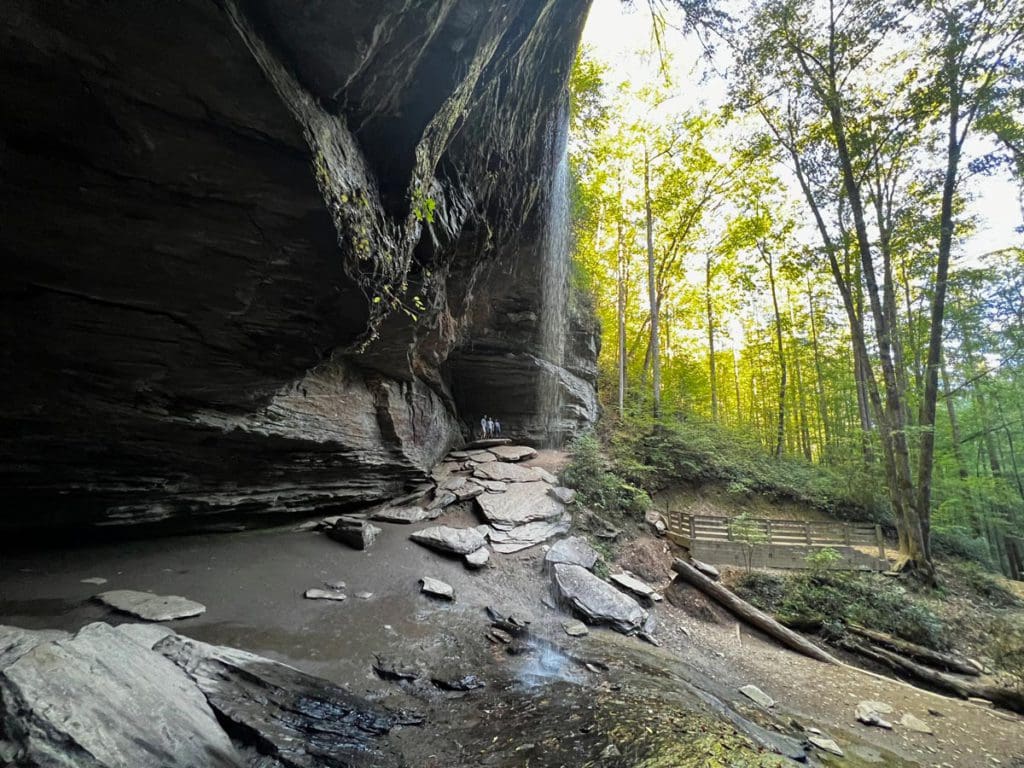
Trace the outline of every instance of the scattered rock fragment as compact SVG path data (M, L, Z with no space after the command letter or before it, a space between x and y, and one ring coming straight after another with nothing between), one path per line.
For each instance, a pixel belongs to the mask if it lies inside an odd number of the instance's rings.
M919 733L930 735L934 734L933 729L926 723L911 713L905 713L900 720L900 724L912 731Z
M878 702L862 701L855 706L855 716L858 721L865 725L883 728L883 729L892 730L892 725L881 717L881 714L871 705Z
M659 602L663 600L663 596L647 584L641 580L628 573L623 573L613 574L609 576L610 580L617 586L632 594L637 596L646 601L652 602Z
M480 478L473 478L473 484L474 483L484 488L487 493L504 493L508 488L507 484L501 481L488 480Z
M396 659L375 655L375 661L373 664L373 668L376 674L384 680L399 681L412 681L418 679L420 675L419 670L411 666L407 665Z
M373 593L365 591L355 592L355 597L362 600L369 600L373 597Z
M739 688L739 692L747 697L763 708L772 708L776 702L769 696L756 686L749 684Z
M115 590L97 594L94 599L114 609L147 621L169 621L197 616L205 612L206 606L177 595L162 596L147 592L128 590Z
M455 597L454 589L447 583L431 577L421 577L421 592L433 596L443 599L454 601Z
M489 560L489 551L486 546L465 555L465 561L468 566L475 569L485 566Z
M327 588L336 591L344 590L347 586L346 582L342 580L334 580L332 581L325 581L324 584Z
M442 676L436 676L431 678L431 682L437 687L449 691L469 691L485 687L486 683L477 676L472 674L452 677Z
M107 583L108 579L101 577L90 577L88 578L81 579L80 583L88 584L93 585L101 585Z
M562 622L562 627L565 633L571 637L579 637L587 635L589 631L587 627L583 622L576 620Z
M476 497L484 493L484 488L474 482L468 483L458 489L453 491L458 501L466 501Z
M304 597L308 599L314 599L338 601L344 601L347 597L345 593L333 590L325 590L317 588L309 588L304 593Z
M589 570L593 569L600 557L596 550L592 548L582 536L572 536L560 540L554 543L545 555L545 566L550 567L557 563L563 563L577 565Z
M318 520L309 520L311 521L306 521L295 526L292 530L296 532L304 532L319 529L322 525L322 521Z
M645 514L645 521L658 536L664 536L667 532L668 528L667 523L663 515L656 510L650 509Z
M836 755L841 757L845 754L838 744L832 739L817 735L813 735L807 738L811 744L819 749Z
M538 455L535 449L525 446L506 445L508 446L495 446L489 449L489 452L495 456L499 461L510 462L517 462L534 458Z
M380 528L364 520L347 518L342 517L331 527L326 530L327 535L334 540L359 550L364 550L369 548L381 532Z
M570 488L560 486L549 488L549 494L551 495L562 503L568 505L574 502L578 493Z
M607 760L621 757L621 752L615 744L609 744L602 752L600 756L601 760Z
M457 501L457 497L455 493L450 490L438 490L426 508L429 510L442 510Z
M447 526L435 526L411 533L410 538L420 544L439 551L461 555L466 555L476 552L486 546L486 539L474 528L458 528Z
M417 506L391 508L378 511L373 516L374 520L385 522L405 524L412 524L435 519L440 516L443 510L439 508L429 509Z
M865 705L874 711L880 714L893 714L893 706L885 702L874 700L866 700L859 703Z

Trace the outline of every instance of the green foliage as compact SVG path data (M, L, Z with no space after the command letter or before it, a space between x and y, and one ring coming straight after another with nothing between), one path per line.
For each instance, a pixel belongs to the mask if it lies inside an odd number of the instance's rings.
M933 552L938 555L958 558L975 563L987 568L993 568L989 546L983 537L976 536L967 528L960 526L945 528L936 527L932 531L931 537Z
M879 575L832 571L804 572L783 577L760 573L745 574L736 586L737 593L758 607L773 613L786 623L807 626L820 625L829 639L838 639L843 633L845 624L853 623L899 636L906 640L936 649L946 647L941 621L923 602L919 601L901 585Z
M991 606L999 608L1011 607L1020 605L1020 600L996 578L991 573L974 563L968 562L961 562L952 564L953 577L958 583L968 589Z
M829 570L838 561L843 557L832 547L817 548L814 552L806 556L804 560L807 567L808 574L812 577L817 577Z
M426 195L422 187L417 187L413 195L411 210L417 221L432 224L434 221L434 215L436 208L436 201L432 198Z
M585 506L599 510L641 515L650 507L651 502L647 493L631 484L607 468L599 440L591 431L577 436L569 446L573 460L563 472L562 481L577 491L580 500Z
M765 453L762 446L740 432L716 424L681 418L667 418L656 424L645 416L626 418L613 428L610 440L616 470L629 481L652 492L673 482L720 483L737 495L758 494L777 500L798 502L841 519L879 521L885 519L886 510L878 478L867 479L860 473L843 472L841 468L823 466L792 457L775 459Z

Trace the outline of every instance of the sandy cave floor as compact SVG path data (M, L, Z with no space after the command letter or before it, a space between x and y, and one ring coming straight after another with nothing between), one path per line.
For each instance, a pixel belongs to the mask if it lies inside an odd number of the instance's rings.
M97 619L117 623L126 620L88 598L106 589L134 589L187 596L208 606L205 615L169 624L177 631L207 642L235 646L294 665L393 707L415 709L427 715L427 725L393 734L394 747L413 765L582 766L643 764L652 740L670 733L680 742L706 737L706 708L685 689L691 683L733 704L737 712L772 729L791 730L791 721L827 732L843 746L849 759L843 762L817 752L819 764L957 766L1024 765L1024 718L924 692L847 669L829 667L788 652L717 610L711 623L663 601L655 609L662 649L600 628L585 638L571 640L560 629L566 615L543 604L548 582L542 571L543 548L492 558L492 565L480 572L469 572L459 560L441 557L408 540L409 526L381 524L384 532L368 552L353 551L320 534L286 529L129 542L69 550L4 554L0 568L0 622L30 628L76 629ZM377 678L371 667L376 653L421 665L431 673L477 673L488 682L488 688L464 694L442 694L427 686L389 683ZM534 633L553 640L552 649L512 657L486 639L488 604L532 617ZM909 711L932 725L936 735L868 728L855 722L854 706L861 699L883 700L894 707L893 721ZM419 594L418 578L432 575L454 585L458 600L453 604L440 603ZM346 581L349 598L341 603L302 599L303 590L339 579ZM738 686L755 683L778 702L771 713L764 713L737 693ZM471 510L452 508L439 522L456 525L477 523ZM588 671L565 655L607 662L609 672ZM661 587L668 586L671 555L663 550ZM665 720L669 713L693 710L696 720ZM693 763L680 760L676 765L748 764L703 762L695 747ZM611 742L620 746L621 757L599 757ZM81 582L92 576L109 580L102 587ZM657 553L663 544L652 540L642 546ZM363 590L374 593L367 601L353 596Z

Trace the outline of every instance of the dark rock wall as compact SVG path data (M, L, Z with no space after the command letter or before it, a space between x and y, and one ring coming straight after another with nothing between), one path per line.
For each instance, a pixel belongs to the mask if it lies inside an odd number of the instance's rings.
M575 0L388 0L110 1L0 0L0 251L4 263L0 371L0 464L5 501L0 527L20 530L147 523L172 528L217 526L366 503L415 487L442 452L461 439L480 402L508 402L506 424L529 412L537 350L535 326L508 317L538 312L539 295L530 282L544 225L549 140L588 3ZM593 418L593 331L577 322L575 356L551 374L565 380L569 418Z

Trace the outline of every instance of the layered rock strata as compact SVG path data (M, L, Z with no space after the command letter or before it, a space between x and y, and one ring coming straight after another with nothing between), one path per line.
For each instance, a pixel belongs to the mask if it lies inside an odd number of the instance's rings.
M587 3L559 0L399 2L240 0L94 4L0 0L0 246L5 262L0 340L0 444L7 532L147 525L178 530L245 524L331 508L343 511L409 491L485 411L499 415L508 432L540 441L537 388L546 376L563 388L559 430L594 419L596 332L586 314L574 313L564 360L543 360L540 343L538 265L548 203L552 140Z

